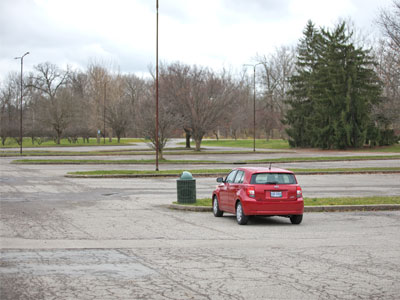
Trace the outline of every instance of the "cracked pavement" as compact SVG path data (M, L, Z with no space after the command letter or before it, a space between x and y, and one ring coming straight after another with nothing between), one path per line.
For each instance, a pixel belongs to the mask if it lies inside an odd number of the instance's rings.
M217 219L210 213L185 212L169 210L164 206L176 200L176 180L169 178L147 179L79 179L65 178L66 166L10 165L8 159L0 159L0 255L0 299L397 299L400 292L400 212L307 213L301 226L291 225L288 219L276 217L268 218L252 218L248 226L238 226L232 215ZM298 178L306 196L400 194L400 174L375 174L371 175L352 175L302 176ZM198 178L197 183L198 197L208 197L216 184L213 178Z

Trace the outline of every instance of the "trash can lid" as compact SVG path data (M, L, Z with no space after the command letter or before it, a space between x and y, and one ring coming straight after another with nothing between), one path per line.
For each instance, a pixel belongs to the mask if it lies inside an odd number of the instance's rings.
M183 180L193 180L193 177L191 173L187 171L185 171L181 174L180 179Z

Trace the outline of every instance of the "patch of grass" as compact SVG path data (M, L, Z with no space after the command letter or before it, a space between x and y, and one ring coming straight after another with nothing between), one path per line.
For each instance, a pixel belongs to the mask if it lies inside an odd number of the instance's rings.
M19 160L15 160L11 163L20 164L154 164L156 160L152 159L146 160L145 159L141 160L95 160L87 159L89 160L81 159L75 159L77 160L71 159L23 159ZM159 160L159 164L213 164L217 163L216 161L196 160L167 160Z
M400 153L400 144L399 143L389 146L383 146L371 148L364 148L356 151L369 152L379 152L396 153Z
M18 160L15 160L11 163L24 164L150 164L155 163L155 159L129 160L114 160L76 159L78 160L70 159L22 159ZM400 155L382 155L378 156L357 156L335 157L303 157L281 158L243 161L237 163L257 163L255 164L263 163L268 164L272 162L279 162L283 163L288 162L301 162L324 161L337 161L360 160L376 160L399 159ZM234 163L230 162L201 160L168 160L164 159L159 161L160 164L228 164L230 165Z
M239 139L235 140L231 139L220 139L218 140L203 140L201 144L203 146L229 147L234 148L236 147L241 148L253 148L253 139ZM290 149L288 141L280 139L272 139L268 140L262 139L256 139L256 148L267 149ZM183 145L186 143L179 143ZM191 145L195 145L192 142Z
M361 172L359 173L368 172L380 172L385 171L383 172L397 171L395 172L400 171L400 167L368 167L364 168L330 168L310 169L302 169L298 168L294 169L295 168L288 169L298 174L305 173L319 173L340 172L345 172L343 173L350 172L352 173L357 172Z
M96 176L107 175L152 175L175 174L179 175L184 171L188 171L194 175L199 174L227 174L233 169L192 169L186 170L180 169L182 170L162 170L158 171L148 170L107 170L85 171L70 172L67 174L76 175L92 175ZM400 167L394 167L378 168L373 167L369 168L336 168L314 169L289 169L297 174L306 173L314 173L345 172L363 172L396 171L400 171Z
M400 155L375 155L367 156L362 156L334 156L312 157L292 157L278 158L270 159L252 160L245 161L248 163L257 163L284 162L301 162L324 161L338 161L361 160L380 160L395 159L399 159Z
M377 196L372 197L351 197L329 198L305 198L303 203L307 206L320 206L341 205L364 205L395 204L400 204L400 196L383 196L381 197Z
M70 172L67 174L78 175L93 175L97 176L106 175L154 175L173 174L180 175L184 171L188 171L194 175L199 174L228 174L232 169L196 169L194 170L163 170L157 171L149 170L145 171L139 170L106 170L88 171L84 171Z
M72 147L95 146L113 146L118 145L118 146L141 142L145 142L145 139L133 138L122 138L119 144L117 138L113 138L111 143L107 137L104 144L103 138L98 145L96 138L90 138L88 143L86 142L84 143L82 138L79 138L76 143L71 143L66 139L61 139L60 144L56 144L55 140L48 140L41 143L40 146L36 141L33 145L31 138L23 138L23 148L30 148L53 147ZM7 139L5 145L0 144L0 148L18 148L20 147L17 142L13 139Z
M116 150L89 151L49 151L35 150L23 151L22 157L26 157L51 156L119 156L123 155L127 156L144 155L155 155L155 152L150 150L144 149L138 149L132 150L128 149L124 150L125 149L120 149ZM255 152L249 151L213 151L199 152L192 150L184 150L180 149L175 151L171 150L164 152L164 155L194 155L215 154L219 155L240 154L252 154ZM3 151L0 153L0 157L21 157L20 152L18 151ZM278 153L283 153L279 151L269 152L256 151L255 153L263 153L267 154Z
M212 203L211 198L201 198L196 200L196 203L188 204L184 203L184 204L179 203L176 201L172 203L174 204L184 205L197 206L202 206L211 207L212 205Z
M392 204L400 204L400 196L387 196L381 197L376 196L372 197L351 197L329 198L304 198L304 206L317 206L350 205L369 205ZM211 198L205 198L197 200L196 206L207 206L211 207L212 203ZM178 204L175 201L174 204Z
M22 156L27 157L33 156L31 157L46 156L116 156L127 155L125 156L132 155L151 155L155 152L147 151L143 151L135 150L137 151L125 150L119 150L87 151L83 152L79 151L37 151L23 151ZM0 157L19 157L20 155L19 151L3 151L0 155Z

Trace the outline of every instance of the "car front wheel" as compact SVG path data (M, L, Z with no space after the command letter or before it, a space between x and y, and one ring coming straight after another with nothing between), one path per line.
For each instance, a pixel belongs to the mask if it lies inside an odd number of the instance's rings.
M236 209L236 218L239 225L246 225L248 222L249 217L244 214L243 208L241 203L240 200L237 204Z
M290 217L290 220L292 224L300 224L302 221L303 215L294 215Z
M214 196L213 199L213 213L215 217L222 217L224 212L219 209L219 205L217 196Z

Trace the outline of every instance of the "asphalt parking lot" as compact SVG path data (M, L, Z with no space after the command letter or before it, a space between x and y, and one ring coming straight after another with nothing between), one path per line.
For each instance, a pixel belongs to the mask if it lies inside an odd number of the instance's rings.
M1 159L0 191L1 195L0 236L1 255L0 274L0 299L357 299L397 299L400 292L400 212L307 213L301 226L291 225L287 218L253 218L247 226L238 226L232 215L214 219L211 213L184 212L170 210L165 206L176 199L175 178L146 179L71 179L63 176L72 166L55 166L11 165L8 159ZM298 176L306 196L400 195L400 174ZM198 178L197 183L199 197L209 196L216 183L213 178Z

